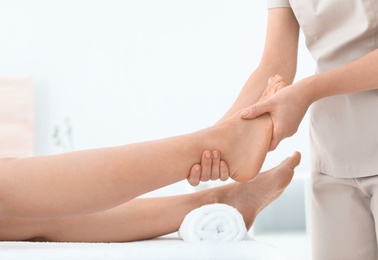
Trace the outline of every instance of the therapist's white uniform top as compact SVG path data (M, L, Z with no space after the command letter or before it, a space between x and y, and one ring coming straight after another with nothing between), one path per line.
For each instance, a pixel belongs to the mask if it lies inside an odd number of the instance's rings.
M378 90L372 90L358 93L328 97L314 103L310 111L310 128L312 159L312 170L336 177L364 177L378 174ZM305 36L307 46L317 64L317 73L325 72L351 62L378 48L378 0L268 0L268 8L283 7L291 7Z

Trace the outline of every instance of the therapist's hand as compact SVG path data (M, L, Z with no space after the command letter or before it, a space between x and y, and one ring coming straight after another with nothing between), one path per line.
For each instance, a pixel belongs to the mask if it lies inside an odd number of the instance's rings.
M201 163L193 165L190 171L189 175L187 179L190 185L197 186L201 181L205 182L211 180L217 180L226 181L229 177L229 172L228 167L225 161L221 160L221 155L219 151L211 151L207 150L202 153L201 159Z
M281 76L275 76L274 78L270 78L268 85L261 99L253 105L241 111L241 117L244 119L253 119L265 113L269 113L272 119L273 125L273 135L271 143L270 150L274 150L283 139L291 136L297 132L299 125L303 118L310 104L309 99L303 95L305 95L305 91L299 91L304 87L296 84L288 86L283 82Z

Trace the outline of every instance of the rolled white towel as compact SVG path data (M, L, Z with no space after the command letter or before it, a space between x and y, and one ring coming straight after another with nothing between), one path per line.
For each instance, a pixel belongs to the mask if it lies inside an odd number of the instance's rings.
M243 217L236 208L230 206L225 204L209 204L196 209L187 214L180 227L178 234L184 241L189 242L219 241L240 241L247 238L247 231Z

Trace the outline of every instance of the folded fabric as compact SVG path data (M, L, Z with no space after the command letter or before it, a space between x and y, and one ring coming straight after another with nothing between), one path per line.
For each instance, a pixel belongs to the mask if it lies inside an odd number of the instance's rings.
M179 235L184 241L189 242L224 241L222 242L240 241L247 238L247 231L243 217L236 208L230 206L225 204L209 204L196 209L187 214L179 229Z

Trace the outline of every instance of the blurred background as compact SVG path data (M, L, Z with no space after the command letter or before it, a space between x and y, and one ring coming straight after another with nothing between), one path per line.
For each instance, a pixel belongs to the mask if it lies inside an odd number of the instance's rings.
M60 1L38 0L0 0L0 77L31 77L33 87L34 111L34 146L36 155L45 155L68 151L126 144L187 133L212 125L227 111L239 93L244 83L259 62L264 45L267 15L266 1L195 0L187 1L162 0L158 1L148 0L131 1L117 0L70 0ZM282 249L289 259L308 259L309 250L307 220L308 181L310 168L310 159L308 139L308 124L306 115L297 134L281 143L275 151L268 154L262 170L274 167L298 149L302 154L302 161L292 182L284 194L274 203L260 214L251 232L256 239L273 244ZM181 194L221 184L217 182L204 184L192 189L185 181L150 193L145 196ZM300 43L297 80L313 74L315 66L301 39Z

